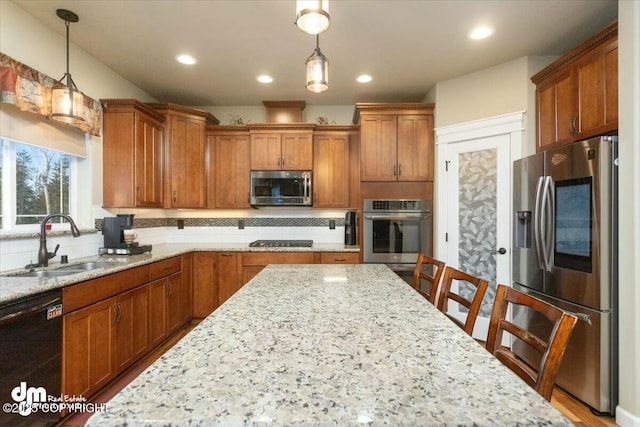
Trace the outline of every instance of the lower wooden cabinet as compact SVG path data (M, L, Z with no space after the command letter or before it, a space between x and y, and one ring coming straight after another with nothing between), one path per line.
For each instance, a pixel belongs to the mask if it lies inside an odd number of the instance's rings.
M115 350L115 311L116 298L110 298L64 316L63 323L63 394L72 395L88 397L93 394L115 377L116 371L114 354Z
M192 282L193 260L193 254L188 254L181 257L181 279L180 302L180 312L182 323L186 323L193 317L193 286Z
M203 318L207 316L223 303L239 289L237 260L238 256L235 252L198 252L194 254L193 286L194 294L193 316L197 318Z
M159 279L149 284L149 335L151 348L161 342L174 331L178 329L182 323L180 311L181 303L180 296L181 292L181 273L175 273L167 277Z
M320 263L325 264L356 264L360 263L359 257L359 253L347 252L343 253L339 252L325 252L320 254Z
M115 321L115 360L116 371L120 372L142 357L150 349L149 340L149 288L145 285L120 295L116 298Z
M312 264L316 263L316 254L312 252L246 252L241 254L242 260L242 282L240 287L245 284L261 271L265 267L269 264Z

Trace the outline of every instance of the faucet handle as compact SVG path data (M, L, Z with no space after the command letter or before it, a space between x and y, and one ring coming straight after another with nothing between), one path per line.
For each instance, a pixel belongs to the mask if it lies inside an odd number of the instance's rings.
M57 244L53 252L49 252L48 254L48 258L50 259L55 257L60 246L61 245Z

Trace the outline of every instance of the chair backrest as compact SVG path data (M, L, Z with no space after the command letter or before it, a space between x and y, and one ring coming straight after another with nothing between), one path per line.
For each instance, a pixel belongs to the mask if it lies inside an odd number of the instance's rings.
M495 357L512 370L547 400L550 401L559 367L562 361L569 338L577 321L577 317L551 304L507 286L499 285L496 291L495 301L490 321L486 347ZM547 318L553 326L551 333L547 341L515 324L506 319L507 309L510 304L529 307ZM541 357L539 367L533 367L526 363L508 348L501 346L503 331L510 333L539 353Z
M445 263L423 254L419 254L417 260L412 281L412 285L415 290L431 303L435 305L438 287L445 268ZM426 291L423 287L423 281L426 281L429 285L429 291Z
M438 303L437 308L446 315L465 331L467 334L472 335L473 330L480 307L488 286L488 282L449 266L447 266L444 273L444 277L438 295ZM448 304L448 300L452 300L462 305L468 309L468 313L464 323L447 314ZM454 280L472 285L476 288L473 298L470 300L452 290L452 285Z

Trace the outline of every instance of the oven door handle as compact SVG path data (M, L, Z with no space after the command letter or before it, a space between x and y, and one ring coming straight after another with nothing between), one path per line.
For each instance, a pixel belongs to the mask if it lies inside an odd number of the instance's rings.
M386 215L388 214L370 214L364 213L364 220L410 220L414 219L419 220L428 219L429 215L427 214L392 214Z

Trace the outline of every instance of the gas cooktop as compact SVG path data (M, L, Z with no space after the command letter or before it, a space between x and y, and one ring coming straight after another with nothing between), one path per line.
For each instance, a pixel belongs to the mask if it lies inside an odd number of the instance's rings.
M312 247L314 241L310 240L255 240L248 245L251 247Z

